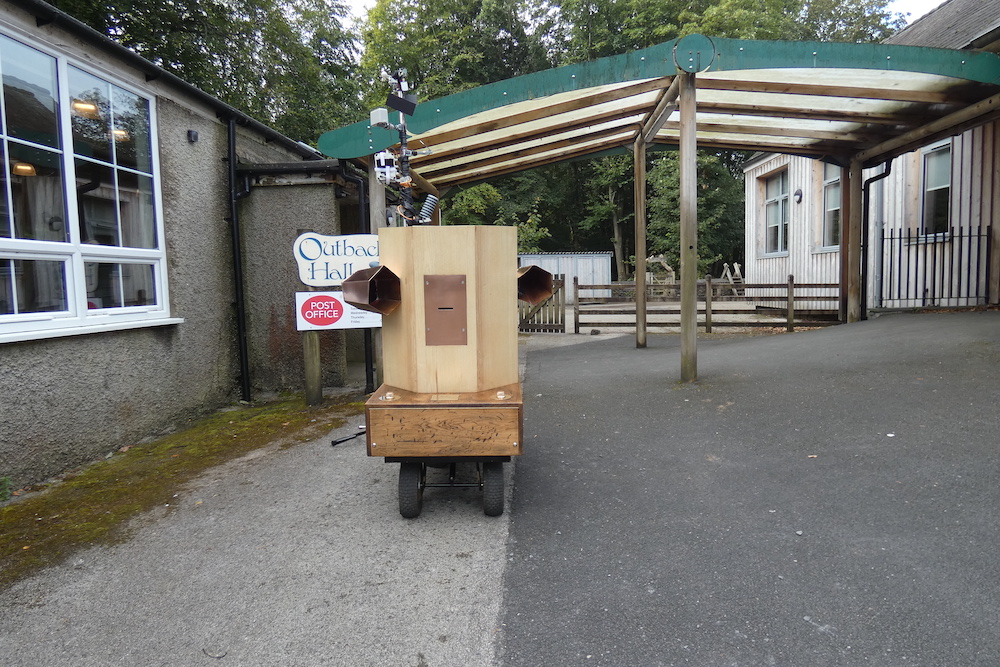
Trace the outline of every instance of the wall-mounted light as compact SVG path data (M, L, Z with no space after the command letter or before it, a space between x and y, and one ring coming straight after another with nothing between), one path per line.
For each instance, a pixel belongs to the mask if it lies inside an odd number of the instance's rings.
M77 115L87 118L96 119L100 117L99 112L99 107L95 102L73 98L71 102L71 110Z
M793 197L794 201L798 204L802 202L803 197L803 193L802 189L798 189L794 192Z
M34 165L24 162L14 162L12 166L12 171L13 175L22 176L36 176L36 171Z
M128 131L123 129L115 129L112 131L112 135L115 141L120 141L118 142L127 141L130 139L130 135Z

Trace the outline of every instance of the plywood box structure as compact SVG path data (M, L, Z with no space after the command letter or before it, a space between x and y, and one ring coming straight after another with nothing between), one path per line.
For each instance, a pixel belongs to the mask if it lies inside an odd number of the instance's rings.
M410 392L434 394L478 392L517 383L517 270L516 229L511 227L477 226L418 226L380 229L380 262L400 278L400 306L383 321L384 383Z

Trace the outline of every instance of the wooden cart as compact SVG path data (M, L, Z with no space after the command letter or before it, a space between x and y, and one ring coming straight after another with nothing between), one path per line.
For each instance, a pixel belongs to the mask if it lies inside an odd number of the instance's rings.
M428 466L451 467L451 483L440 486L478 486L482 488L486 515L501 515L504 507L503 463L522 452L522 399L517 366L517 296L529 301L547 299L552 290L551 274L535 267L519 270L516 265L516 229L508 227L456 226L384 228L379 231L381 267L360 271L344 282L344 297L350 304L383 313L382 343L384 383L366 403L366 429L369 455L400 463L399 510L404 517L412 518L420 514ZM476 463L480 480L473 484L456 484L454 470L459 463Z
M400 515L409 518L417 517L422 509L424 489L438 487L478 487L482 490L484 513L490 516L500 516L504 510L504 486L503 463L520 454L523 448L522 431L523 406L520 385L515 383L496 390L442 394L421 394L386 385L379 388L366 403L368 455L385 457L386 462L400 462L398 497ZM478 481L472 484L456 482L456 465L469 462L477 466ZM427 483L427 466L450 468L449 483Z

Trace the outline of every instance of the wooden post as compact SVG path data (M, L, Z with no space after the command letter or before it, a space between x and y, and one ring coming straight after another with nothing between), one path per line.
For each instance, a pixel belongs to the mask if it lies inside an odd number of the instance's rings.
M794 280L793 275L789 274L788 278L787 295L787 306L786 317L787 319L786 332L794 332Z
M573 313L574 333L579 335L580 331L579 320L580 316L579 303L579 280L578 276L573 276Z
M713 293L712 278L711 274L706 274L705 281L706 286L705 291L705 333L712 333L712 299Z
M697 178L696 154L697 148L695 74L680 71L677 76L680 80L679 96L680 124L679 156L680 166L680 234L681 324L681 382L694 382L697 378Z
M646 143L644 138L640 135L634 143L634 202L635 224L635 293L636 315L636 348L646 348L647 318L647 305L645 284L646 280L646 180Z
M372 234L377 234L379 229L387 226L387 219L385 185L380 182L376 176L373 164L369 169L368 178L369 204L369 228ZM382 331L379 327L371 330L374 365L375 369L375 387L381 386L384 381L384 369L382 349Z
M310 406L320 405L323 401L322 384L322 367L320 349L320 332L316 330L301 331L301 337L303 348L304 385L306 403ZM315 231L311 229L297 229L297 235ZM317 291L312 287L306 287L307 291Z
M322 380L322 367L320 355L320 332L315 330L302 331L305 383L305 396L307 405L312 406L320 405L323 401Z
M847 251L848 255L847 296L847 323L861 321L861 290L865 288L861 283L861 245L863 213L863 178L861 161L855 158L850 161L850 211L846 222L849 229Z

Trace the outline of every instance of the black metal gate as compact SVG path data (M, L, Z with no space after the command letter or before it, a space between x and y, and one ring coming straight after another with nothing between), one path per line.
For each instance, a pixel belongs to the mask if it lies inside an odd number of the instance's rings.
M879 262L881 281L875 285L879 290L875 302L884 308L957 307L987 304L990 276L991 238L991 225L973 227L951 227L947 233L923 234L911 229L888 229L883 232Z

